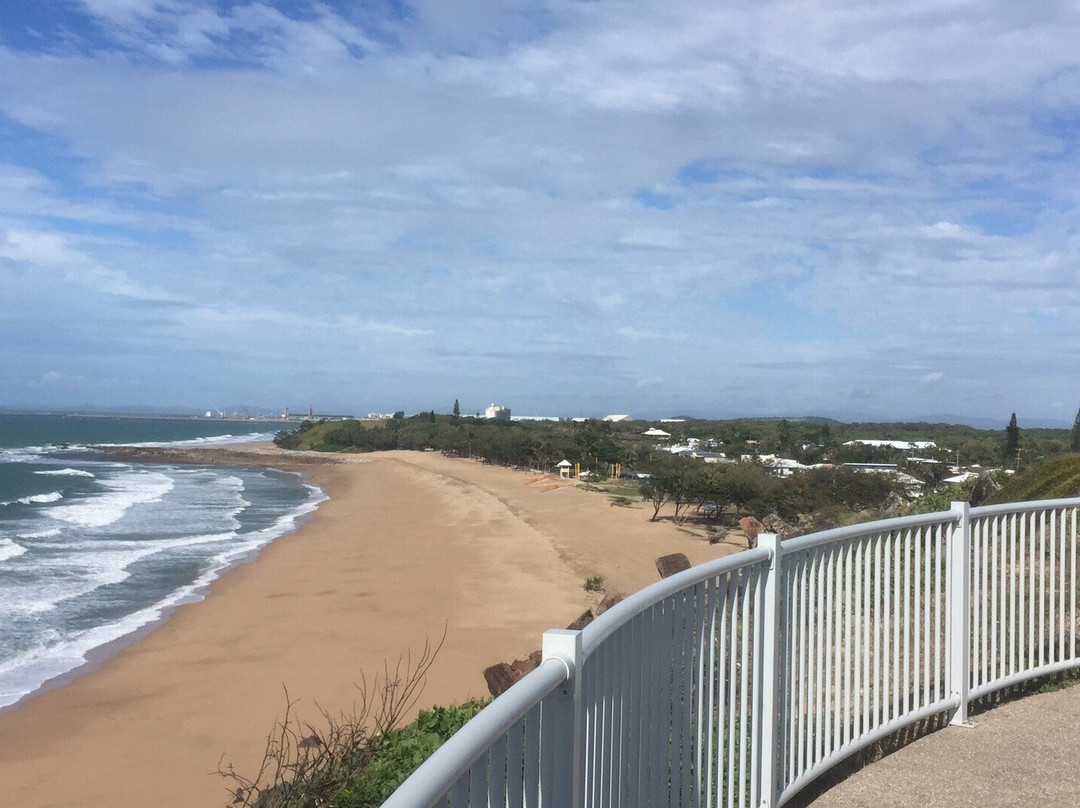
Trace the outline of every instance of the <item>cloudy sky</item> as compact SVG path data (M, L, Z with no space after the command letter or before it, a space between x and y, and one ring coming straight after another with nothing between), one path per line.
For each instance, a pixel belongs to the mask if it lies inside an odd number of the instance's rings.
M1072 419L1080 402L1080 7L1070 2L880 0L677 2L666 0L364 0L321 2L150 0L15 0L0 4L0 406L287 406L331 412L449 410L456 397L467 412L497 401L522 414L761 415L833 414L880 419L933 415Z

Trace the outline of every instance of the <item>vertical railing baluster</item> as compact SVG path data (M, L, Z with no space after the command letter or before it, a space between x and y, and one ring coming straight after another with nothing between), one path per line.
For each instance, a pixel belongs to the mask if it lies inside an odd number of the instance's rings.
M872 727L883 723L885 696L883 687L886 673L882 652L882 637L886 627L883 607L887 596L884 590L883 573L883 562L885 558L885 537L879 533L875 538L874 592L873 604L874 612L872 623L873 631L874 658L873 679L874 693L873 716Z
M748 783L748 754L750 745L749 720L750 703L749 698L749 649L751 642L750 624L751 612L751 591L748 581L747 571L743 570L740 598L741 620L740 645L740 739L738 778L738 800L736 805L746 806L746 790Z
M833 650L835 646L834 628L836 621L835 612L837 605L834 595L835 584L834 575L836 556L834 548L828 547L823 555L823 578L825 591L824 616L824 630L821 641L824 658L824 674L822 678L822 724L820 733L822 737L822 757L831 752L832 738L832 726L834 722L833 693Z
M840 744L845 745L850 741L853 735L852 723L854 719L853 700L855 696L853 685L853 651L854 615L855 605L853 597L854 586L853 581L854 574L853 569L856 542L853 538L844 545L844 569L843 573L844 589L844 617L843 680L842 684L844 696L843 701L844 712L843 717L843 731L840 737Z
M970 685L970 543L970 507L967 502L954 502L951 507L957 521L950 534L948 559L949 567L948 584L950 656L947 672L949 680L948 694L959 701L950 716L950 724L961 725L968 723L968 693Z
M735 806L736 768L738 740L736 735L741 717L737 712L738 681L739 621L740 615L739 588L733 574L730 595L729 630L730 645L728 666L729 710L727 733L727 806Z
M902 579L901 563L902 553L902 531L892 531L891 547L893 564L892 563L891 588L893 597L891 613L892 657L892 709L889 716L890 720L897 718L901 712L900 702L902 689L901 668L901 648L902 632L900 624L902 620L901 589Z
M813 652L810 641L812 624L813 606L810 599L811 585L813 578L813 550L802 553L801 572L799 576L802 583L801 604L802 602L801 629L799 640L802 651L802 676L800 686L799 727L799 771L805 771L810 765L810 744L813 738L813 732L810 713L813 708L812 688L813 684Z
M999 520L995 515L994 519L995 529L1000 550L999 589L998 593L999 607L999 630L998 664L995 679L1006 675L1008 668L1008 605L1009 591L1007 587L1008 553L1008 525L1006 517Z
M1070 508L1069 543L1069 659L1077 659L1077 508Z
M759 545L770 551L769 569L762 574L764 583L759 586L761 608L755 616L754 642L761 660L760 681L755 685L760 701L755 708L754 734L756 758L760 767L760 788L751 788L751 802L764 808L773 808L778 792L778 777L780 749L777 740L777 730L783 720L782 710L783 684L780 680L784 668L781 650L781 644L784 631L784 610L785 566L781 541L776 534L769 533L759 536Z
M1038 603L1038 650L1036 660L1037 664L1042 667L1046 662L1046 563L1046 511L1042 510L1039 515L1039 552L1038 556L1039 576Z

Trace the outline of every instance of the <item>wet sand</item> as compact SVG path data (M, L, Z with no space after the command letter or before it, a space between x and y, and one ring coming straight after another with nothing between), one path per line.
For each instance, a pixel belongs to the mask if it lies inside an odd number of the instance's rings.
M286 687L299 717L316 719L319 707L336 714L355 705L362 672L370 680L385 664L446 635L418 706L445 704L487 695L482 669L491 664L522 657L539 646L544 629L565 626L596 599L581 586L588 576L603 575L608 587L628 594L656 580L655 557L684 551L694 564L741 548L730 544L714 545L668 522L651 523L644 507L611 507L607 497L570 486L547 486L524 473L433 453L395 452L328 458L286 453L266 445L242 450L193 450L167 459L271 466L303 472L330 496L307 523L266 547L255 561L236 567L215 582L204 600L180 607L165 623L123 648L98 669L30 699L0 717L0 807L225 806L233 785L214 773L223 760L250 774L258 768L268 733L284 713ZM165 459L151 453L135 460Z

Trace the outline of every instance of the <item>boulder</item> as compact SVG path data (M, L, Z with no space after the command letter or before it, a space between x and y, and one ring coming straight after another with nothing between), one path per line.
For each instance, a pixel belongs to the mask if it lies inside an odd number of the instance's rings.
M760 521L753 517L743 517L739 522L740 527L746 536L748 547L753 548L757 547L757 538L760 532L764 532L764 526Z
M690 569L691 565L686 555L682 553L673 553L656 559L656 567L661 578L666 578L672 575L685 570Z
M568 630L580 630L593 621L594 615L592 608L584 612L570 624L567 627Z
M538 650L532 653L524 659L515 660L510 666L511 670L516 678L515 681L523 677L537 668L542 660L542 652Z
M617 592L608 592L594 610L597 617L602 614L610 608L623 600L623 596Z
M761 524L767 532L775 533L782 538L793 533L795 529L774 513L767 516L762 520Z
M993 480L989 473L983 472L979 477L969 497L969 503L973 508L983 504L999 491L1001 487Z
M907 510L910 503L896 492L891 492L881 508L881 513L885 518L898 516L904 514Z
M498 696L507 690L518 680L511 666L504 662L493 665L484 670L483 674L489 690L492 696Z

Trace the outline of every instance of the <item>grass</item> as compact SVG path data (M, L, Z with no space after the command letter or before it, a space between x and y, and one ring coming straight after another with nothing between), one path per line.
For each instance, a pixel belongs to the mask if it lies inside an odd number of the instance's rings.
M990 504L1011 502L1074 497L1080 492L1080 454L1071 454L1040 463L1017 474L1005 484L1003 488L991 498Z

